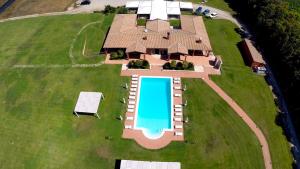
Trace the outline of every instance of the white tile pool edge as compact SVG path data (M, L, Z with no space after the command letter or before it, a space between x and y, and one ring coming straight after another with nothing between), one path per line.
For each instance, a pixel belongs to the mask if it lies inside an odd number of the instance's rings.
M145 136L150 139L158 139L162 137L166 131L174 131L174 120L173 122L174 114L174 108L173 100L174 102L173 91L173 77L165 76L139 76L138 90L137 95L137 100L135 108L134 127L135 130L142 130L142 131L144 135ZM141 80L143 78L165 78L170 79L170 86L171 94L170 92L171 98L171 107L171 119L170 117L171 124L171 128L169 129L164 128L160 135L156 137L151 136L147 134L146 129L146 128L137 127L137 119L139 103L140 98Z

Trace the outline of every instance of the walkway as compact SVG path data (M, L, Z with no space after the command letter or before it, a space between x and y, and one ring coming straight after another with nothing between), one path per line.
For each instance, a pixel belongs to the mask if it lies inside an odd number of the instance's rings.
M225 100L228 104L243 120L250 128L254 133L258 139L261 145L264 160L265 168L266 169L272 169L272 164L271 157L267 140L262 132L253 121L241 107L229 96L217 85L211 80L207 77L202 79L204 80L204 82L214 90L219 96Z

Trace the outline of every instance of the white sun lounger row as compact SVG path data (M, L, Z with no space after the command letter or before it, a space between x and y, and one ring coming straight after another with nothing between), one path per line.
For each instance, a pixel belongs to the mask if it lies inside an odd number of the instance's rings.
M129 108L128 107L127 112L133 113L134 111L134 109L133 108Z
M184 127L181 125L175 125L175 127L174 125L175 129L182 129Z
M132 78L137 78L138 76L139 75L136 74L132 75Z
M129 120L134 120L134 117L130 116L125 119Z
M177 90L181 90L181 86L174 86L174 89Z
M181 132L175 132L174 135L177 136L183 136L183 133Z
M177 97L181 97L181 94L175 93L174 96Z
M180 81L175 80L177 81L175 81L174 79L174 84L180 84Z
M176 77L172 79L174 79L174 81L180 81L180 78Z
M125 129L131 129L133 127L130 125L125 125Z
M179 122L183 121L182 120L182 118L180 117L176 117L175 116L174 121Z
M182 108L174 108L175 112L182 112Z
M175 116L181 116L184 115L180 112L175 112Z
M175 108L182 108L182 105L178 104L174 105Z

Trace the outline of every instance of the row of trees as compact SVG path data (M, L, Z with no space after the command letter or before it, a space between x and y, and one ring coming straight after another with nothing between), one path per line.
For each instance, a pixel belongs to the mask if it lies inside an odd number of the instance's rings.
M228 0L229 4L236 10L239 16L249 27L252 32L255 33L255 39L258 45L263 52L272 68L279 82L287 101L296 126L300 132L300 15L297 11L290 8L288 3L281 0Z

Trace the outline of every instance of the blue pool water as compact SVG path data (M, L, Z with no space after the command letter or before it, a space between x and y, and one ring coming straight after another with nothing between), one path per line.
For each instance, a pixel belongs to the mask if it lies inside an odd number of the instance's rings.
M152 138L159 138L162 134L163 130L171 129L171 120L172 108L171 110L172 98L172 78L167 78L141 77L140 82L140 90L138 106L137 112L136 127L141 128L146 136Z

